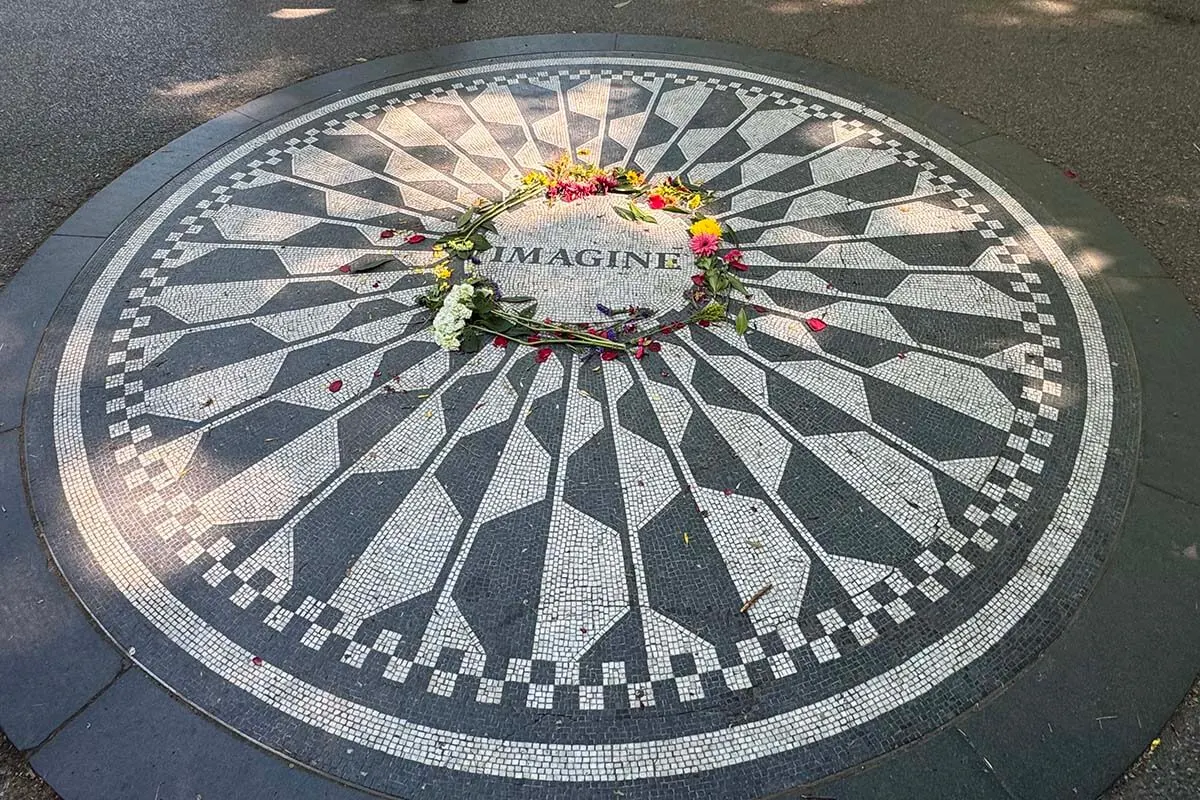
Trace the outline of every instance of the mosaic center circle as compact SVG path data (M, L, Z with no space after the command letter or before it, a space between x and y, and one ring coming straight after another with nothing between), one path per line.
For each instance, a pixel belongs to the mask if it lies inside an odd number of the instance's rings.
M934 729L1008 680L1054 637L1087 588L1117 516L1098 512L1113 430L1113 366L1103 323L1076 269L1037 221L998 184L939 144L868 107L777 76L667 57L527 58L393 79L312 107L222 147L146 204L96 255L52 323L34 378L49 402L30 404L31 479L54 555L91 612L136 661L194 705L258 742L353 783L405 797L435 785L444 797L498 796L537 780L582 798L598 784L651 786L665 798L764 794L850 767ZM735 235L745 263L746 327L690 319L695 259L688 246L689 216L655 211L655 223L621 218L621 194L550 203L538 197L500 216L475 269L507 294L537 297L539 316L586 324L605 318L596 307L652 309L638 324L655 346L605 359L586 347L485 344L473 353L439 348L421 298L435 282L436 242L467 210L509 195L527 172L564 155L657 178L679 177L713 192L705 212Z
M630 202L619 194L551 204L536 201L519 206L500 217L491 250L480 255L479 273L496 282L508 294L536 297L542 314L561 321L590 321L603 318L596 306L645 308L657 315L686 308L685 292L692 286L686 215L659 212L654 223L634 223L618 217L613 210Z

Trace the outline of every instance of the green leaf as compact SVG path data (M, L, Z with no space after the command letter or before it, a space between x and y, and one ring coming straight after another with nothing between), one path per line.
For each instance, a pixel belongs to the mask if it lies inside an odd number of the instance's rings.
M474 209L467 209L456 219L456 226L461 229L468 225L474 216Z
M706 271L705 274L707 283L712 294L719 294L719 290L717 284L717 276L715 272L711 271Z
M634 213L625 208L620 207L616 207L614 210L617 215L626 220L631 221L635 219Z
M727 225L724 225L724 231L722 238L731 244L735 247L741 247L735 231Z
M485 252L491 249L492 245L488 241L482 234L477 233L470 236L470 241L473 247L474 251L478 253Z
M687 215L691 213L689 210L676 207L677 206L668 206L662 209L670 213Z
M727 276L728 281L731 286L746 297L750 297L750 293L746 289L739 278L730 273Z
M533 303L517 313L519 317L525 319L531 319L537 311L537 303Z
M495 225L493 220L489 219L480 224L477 229L478 230L486 231L494 233L497 232Z
M749 322L744 306L739 312L735 319L735 329L738 335L745 335L749 326Z
M497 299L499 302L510 303L527 303L535 301L536 298L529 296L503 296Z
M352 261L349 265L349 269L351 273L359 273L375 269L394 260L391 256L383 257L364 256Z
M499 333L504 333L510 330L514 327L515 323L511 320L504 317L497 316L493 316L485 320L485 326Z
M477 330L469 326L463 330L460 350L465 353L474 353L479 351L481 344L480 338Z

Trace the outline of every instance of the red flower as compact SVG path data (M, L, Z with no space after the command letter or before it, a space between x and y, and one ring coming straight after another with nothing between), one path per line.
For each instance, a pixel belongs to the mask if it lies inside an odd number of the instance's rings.
M655 341L651 341L646 345L648 349L652 352L659 352L662 347L660 342Z
M748 270L748 266L742 262L738 261L739 262L727 262L727 264L731 269L735 269L744 272Z
M705 281L705 273L698 273L690 277L693 283L698 286L702 286Z
M501 335L496 335L493 341L493 346L499 348L506 348L508 343L508 339Z
M662 209L667 205L666 200L661 196L656 194L654 195L650 195L648 199L648 204L651 209L656 210Z
M827 326L825 322L816 318L810 318L805 320L806 324L811 331L817 332L826 328Z
M604 361L610 361L615 359L619 357L619 352L615 350L607 349L601 353L601 359Z
M742 252L738 249L732 249L725 254L722 258L726 263L731 265L736 262L740 263L740 260L742 256Z
M347 273L351 272L350 267L347 263L346 265L342 265L338 267L338 271L343 273Z
M343 381L339 379L336 379L328 385L328 389L331 393L335 393L341 390L343 386Z
M542 363L549 359L552 353L552 348L548 347L543 347L536 352L535 359L537 363Z
M384 239L388 239L394 237L396 232L390 229L381 231L379 238Z
M405 239L406 243L411 244L418 244L423 242L426 238L423 234L412 234Z
M645 353L645 346L639 344L636 349L634 354L635 358L639 360L642 359Z

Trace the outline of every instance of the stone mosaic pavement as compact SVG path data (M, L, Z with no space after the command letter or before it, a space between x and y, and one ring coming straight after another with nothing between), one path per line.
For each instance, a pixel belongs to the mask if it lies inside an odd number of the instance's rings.
M504 55L461 66L393 71L300 107L216 147L145 203L89 259L46 330L26 404L25 463L35 509L53 556L79 598L130 659L194 706L261 745L348 783L398 796L756 796L820 781L911 742L939 742L938 729L1005 685L1029 679L1029 664L1065 630L1110 558L1134 474L1139 405L1130 341L1108 288L1017 190L947 148L941 130L917 131L875 107L779 68L749 68L674 51L625 55ZM705 182L746 253L756 316L745 338L722 326L675 331L646 359L601 362L562 350L543 362L516 347L453 355L436 349L417 297L428 284L425 247L380 234L392 230L440 231L477 198L497 198L527 170L561 153ZM675 320L687 283L670 225L630 234L602 198L565 206L528 205L509 219L479 270L551 299L558 319L594 320L597 303L651 302ZM397 257L383 270L351 275L338 266L372 253Z

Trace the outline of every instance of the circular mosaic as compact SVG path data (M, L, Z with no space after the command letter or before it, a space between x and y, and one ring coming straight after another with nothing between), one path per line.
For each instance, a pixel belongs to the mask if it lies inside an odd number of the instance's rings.
M1113 428L1113 368L1099 315L1074 268L1037 222L997 185L939 145L870 108L779 78L695 61L529 58L392 81L308 111L213 156L159 195L99 253L52 326L35 381L54 400L30 408L31 485L49 525L52 550L89 609L135 659L186 699L256 741L344 779L395 795L492 796L556 784L556 796L593 796L599 787L644 787L656 797L749 796L820 778L929 732L1011 677L1053 638L1084 592L1117 518L1097 506ZM563 155L656 178L677 176L714 193L705 212L737 235L753 314L744 333L728 321L686 325L694 283L687 217L655 212L655 223L619 217L620 194L549 203L538 197L499 217L474 270L510 293L537 296L540 315L585 326L607 319L597 306L646 308L656 347L601 360L589 347L441 349L425 306L434 241L471 208L506 197L529 171ZM370 272L343 267L392 257Z

